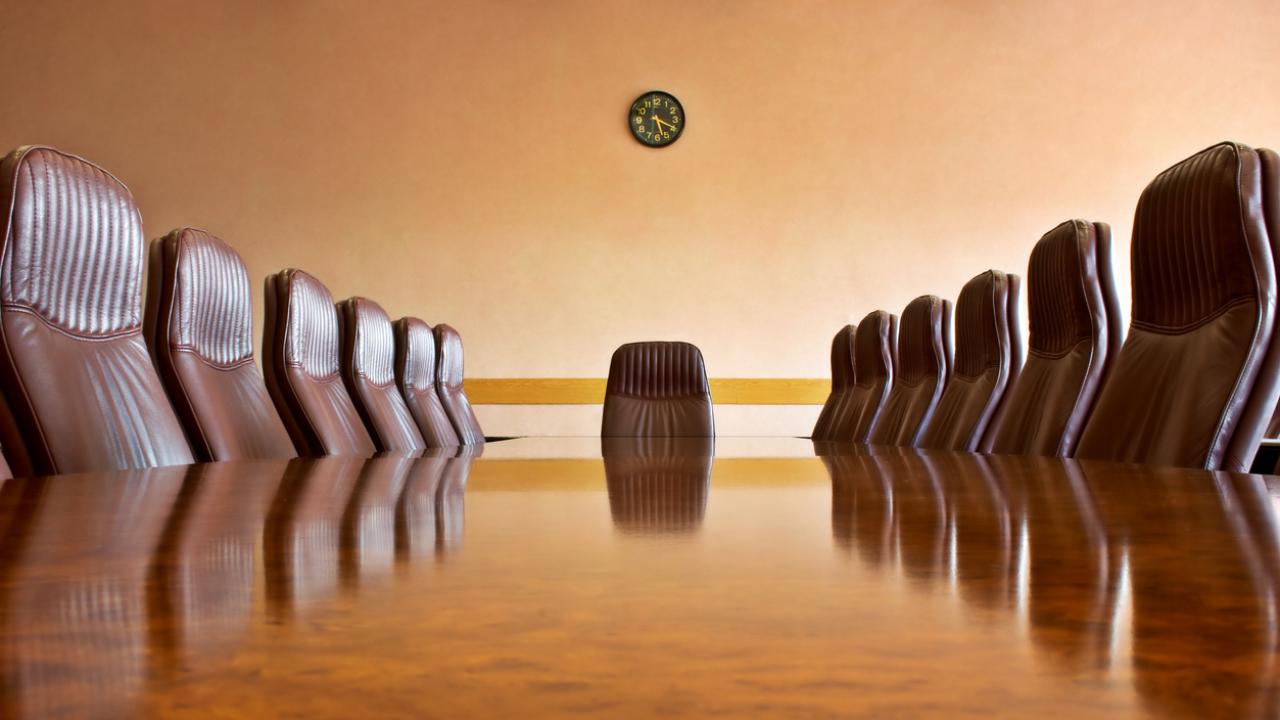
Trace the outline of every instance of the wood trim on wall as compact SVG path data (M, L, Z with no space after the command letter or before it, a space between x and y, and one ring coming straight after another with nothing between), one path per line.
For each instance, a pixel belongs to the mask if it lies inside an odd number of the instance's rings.
M536 405L550 404L571 405L603 403L606 383L605 378L467 378L465 382L465 390L471 402L478 405L493 404ZM715 404L778 405L822 405L830 392L830 380L823 378L714 378L709 380L712 399Z

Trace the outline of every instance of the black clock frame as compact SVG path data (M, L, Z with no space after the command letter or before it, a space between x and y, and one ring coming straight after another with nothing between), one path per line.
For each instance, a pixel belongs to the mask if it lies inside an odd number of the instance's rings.
M684 135L687 124L687 117L682 104L675 96L668 92L659 90L650 90L640 95L631 103L627 115L628 130L632 137L643 146L656 149L667 147L675 143ZM668 141L660 143L655 143L647 141L636 132L632 119L636 113L637 106L644 100L656 95L668 99L677 109L681 118L680 131Z

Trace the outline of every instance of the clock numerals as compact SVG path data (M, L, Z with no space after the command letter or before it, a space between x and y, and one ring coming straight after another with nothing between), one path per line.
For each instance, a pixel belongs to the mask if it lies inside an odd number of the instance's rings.
M664 92L650 92L636 99L631 108L629 127L634 137L641 142L652 147L662 147L675 141L681 133L684 116L683 109L677 99Z

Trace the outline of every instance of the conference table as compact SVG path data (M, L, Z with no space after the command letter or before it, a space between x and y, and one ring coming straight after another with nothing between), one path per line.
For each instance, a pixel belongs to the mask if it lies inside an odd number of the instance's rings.
M1095 462L822 444L794 438L649 439L524 438L488 444L482 451L433 451L425 456L233 462L4 481L0 486L0 717L635 717L1275 716L1280 710L1277 646L1280 630L1280 478Z

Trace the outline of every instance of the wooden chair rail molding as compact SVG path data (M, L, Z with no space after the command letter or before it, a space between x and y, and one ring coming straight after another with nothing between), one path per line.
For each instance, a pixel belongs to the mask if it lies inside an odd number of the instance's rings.
M465 389L472 404L540 405L545 404L578 405L583 404L603 404L607 379L601 378L467 378L465 382ZM709 380L714 404L775 405L822 405L830 391L831 381L824 378L714 378Z

